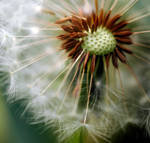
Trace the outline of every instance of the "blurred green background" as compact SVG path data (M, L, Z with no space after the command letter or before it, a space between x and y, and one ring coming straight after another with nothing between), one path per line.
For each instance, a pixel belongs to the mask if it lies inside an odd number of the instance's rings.
M0 96L0 143L57 143L56 138L52 133L52 131L50 130L45 130L44 125L40 124L36 125L31 125L29 121L28 123L29 116L28 113L27 113L22 116L20 115L22 114L24 110L20 102L20 104L18 103L8 104L6 99L2 96Z

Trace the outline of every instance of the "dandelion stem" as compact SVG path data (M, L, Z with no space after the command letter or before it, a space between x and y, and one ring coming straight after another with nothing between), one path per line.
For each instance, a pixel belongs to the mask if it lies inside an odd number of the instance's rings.
M123 15L135 5L138 1L139 0L133 0L129 1L129 3L118 13L122 13L120 14Z
M147 13L138 17L133 18L130 20L128 20L128 23L132 23L136 21L140 20L146 17L150 16L150 13Z
M17 36L13 36L16 38L49 38L53 40L57 40L57 38L55 37L49 37L52 35L34 35L24 36L21 35Z
M104 0L101 0L101 9L105 8L104 7Z
M139 59L149 64L150 64L150 61L149 61L142 57L136 54L134 54L132 55Z
M133 44L137 46L143 47L146 48L150 48L150 46L145 44L134 42Z
M42 8L42 12L55 16L56 14L52 11L48 9L44 8Z
M75 93L76 100L75 101L75 105L73 111L73 113L75 113L77 109L79 100L80 99L80 95L82 86L83 79L84 77L85 69L83 69L82 74L80 79L80 77L79 75L78 83L75 89L75 90L78 89L78 90L77 94L76 95ZM81 70L82 70L81 68L80 72L81 74ZM78 87L79 87L80 88L78 88ZM76 93L76 90L75 92Z
M20 49L26 48L24 49L29 48L34 48L32 47L40 44L43 44L50 41L50 40L54 40L50 38L46 38L48 39L44 39L32 42L21 46L17 46L16 48L22 48Z
M96 13L98 16L98 0L95 0L95 5Z
M86 124L87 117L89 108L90 98L92 85L93 77L93 73L91 73L91 76L89 89L88 96L87 100L86 111L84 119L84 124Z
M110 9L111 12L115 7L117 4L118 0L114 0L114 1Z
M146 33L150 33L150 30L146 30L148 31L145 31L133 32L133 35L143 34Z

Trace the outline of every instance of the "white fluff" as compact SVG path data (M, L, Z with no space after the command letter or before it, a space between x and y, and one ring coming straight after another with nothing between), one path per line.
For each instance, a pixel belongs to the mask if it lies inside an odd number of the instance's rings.
M67 80L63 86L59 91L60 84L63 83L64 75L68 70L66 61L67 57L65 53L61 51L57 52L61 43L55 39L49 39L48 37L55 37L59 31L57 31L55 26L53 26L49 29L47 24L53 23L56 19L64 17L65 14L70 15L70 10L77 11L77 8L84 8L85 12L88 13L92 11L93 5L92 1L85 0L85 3L79 1L63 0L61 5L59 0L7 0L1 0L0 5L0 72L7 72L9 77L3 77L1 80L7 83L10 82L10 87L8 91L10 101L14 101L24 99L27 103L25 111L29 111L33 113L33 123L39 123L43 122L47 125L54 126L58 128L57 132L59 133L61 141L70 136L78 129L84 126L89 132L93 136L107 137L108 138L118 129L124 126L128 121L136 123L138 122L135 117L133 112L137 113L138 109L132 110L128 105L127 108L131 114L127 115L124 106L124 101L130 103L132 93L127 94L125 97L122 97L122 92L119 87L115 90L113 86L120 87L119 83L112 83L112 87L108 89L105 85L101 85L100 81L96 82L97 87L102 86L104 90L107 89L109 93L109 96L104 97L104 99L96 105L99 110L95 111L90 108L88 118L89 122L87 124L83 124L83 119L85 114L85 110L79 112L74 108L77 106L75 102L76 98L69 95L65 96L68 85ZM122 76L124 80L133 81L125 83L125 86L130 89L137 88L137 84L133 78L132 80L125 70ZM55 17L42 13L42 8L50 9L56 13ZM144 106L142 100L148 100L144 97L134 102L139 107ZM149 114L146 119L147 124L149 125ZM133 99L137 99L138 96L134 95ZM62 71L61 76L55 79ZM42 92L45 88L46 92ZM112 0L108 3L111 4ZM68 4L71 7L67 7ZM147 127L149 131L149 126L147 126ZM65 68L66 70L62 73ZM120 3L118 3L119 7ZM113 74L112 78L114 78ZM128 116L132 114L132 116Z

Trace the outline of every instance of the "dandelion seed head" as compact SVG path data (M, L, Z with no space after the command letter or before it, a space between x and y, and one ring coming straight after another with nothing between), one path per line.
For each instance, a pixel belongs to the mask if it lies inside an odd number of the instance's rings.
M137 1L135 0L122 2L121 0L96 1L82 1L64 0L60 2L59 0L38 1L34 0L9 0L10 2L2 0L1 4L3 8L1 10L3 23L0 31L1 41L2 45L6 45L8 48L5 56L0 53L0 71L5 71L9 72L9 78L10 86L8 91L10 100L13 102L17 100L23 100L27 104L25 110L32 112L33 123L45 123L47 128L52 127L57 128L56 133L60 136L60 142L71 136L77 131L83 127L87 130L89 135L93 136L94 140L98 137L103 138L110 138L113 133L120 128L124 127L127 122L138 122L135 117L138 113L132 109L127 103L133 104L133 98L138 106L147 103L147 98L141 101L137 93L134 97L125 90L142 89L137 87L135 78L134 78L132 70L122 68L131 65L132 61L129 57L134 59L135 49L141 53L140 48L135 43L139 41L140 37L136 31L136 24L138 25L137 19L139 20L142 16L130 19L130 11ZM9 9L5 14L4 9ZM137 60L132 65L136 66ZM132 73L132 78L128 74Z

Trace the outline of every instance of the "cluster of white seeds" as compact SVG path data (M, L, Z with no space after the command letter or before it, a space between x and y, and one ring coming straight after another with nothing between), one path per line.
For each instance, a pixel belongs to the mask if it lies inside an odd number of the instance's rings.
M84 41L83 46L82 44L82 48L88 52L89 52L93 54L100 55L105 55L110 53L113 52L116 47L116 42L115 38L111 32L105 28L101 27L99 28L98 28L96 32L90 33L92 32L88 32L88 36L83 39Z

